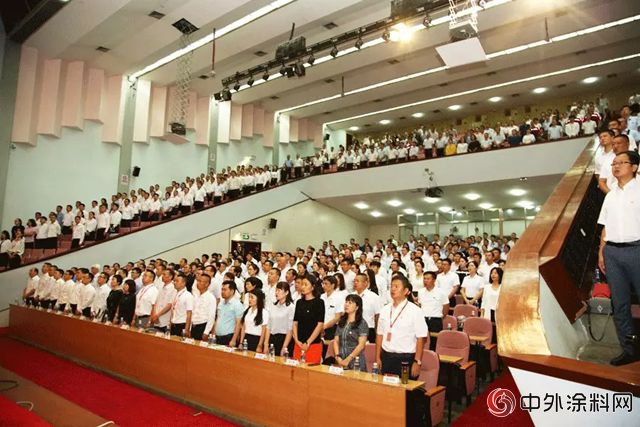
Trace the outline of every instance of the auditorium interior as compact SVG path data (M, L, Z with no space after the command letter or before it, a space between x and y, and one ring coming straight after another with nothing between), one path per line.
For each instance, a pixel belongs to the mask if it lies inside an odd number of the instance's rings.
M604 214L626 191L617 183L622 163L634 168L640 138L640 2L627 0L25 0L0 3L0 425L15 426L222 426L231 425L300 426L558 426L640 426L640 284L631 276L623 304L609 254L633 250L640 240L617 242ZM422 325L391 333L405 308L394 310L406 298ZM291 318L283 317L285 342L274 350L277 306L290 307ZM314 298L321 301L323 319L303 343ZM615 215L627 232L640 232L632 211ZM427 311L437 298L443 298L441 314ZM410 357L393 374L392 357ZM143 295L151 288L159 295L147 306ZM353 336L358 321L370 334ZM122 315L129 295L132 319ZM415 348L406 356L405 334ZM224 339L229 314L231 344ZM125 295L111 308L113 294Z

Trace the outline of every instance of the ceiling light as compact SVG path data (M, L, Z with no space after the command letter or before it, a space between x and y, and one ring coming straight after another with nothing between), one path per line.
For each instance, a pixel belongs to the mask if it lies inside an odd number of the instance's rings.
M424 222L418 222L417 225L422 226L426 225L426 223Z
M489 101L493 103L496 103L502 100L502 97L496 96L489 98Z
M287 71L285 66L284 63L283 63L279 71L279 72L283 77L286 73L286 71Z
M299 77L302 77L306 75L306 70L304 64L303 65L302 61L299 60L294 64L293 68L294 68L295 75Z
M359 127L357 126L352 126L348 129L351 131L358 131L359 129Z
M423 20L423 24L425 28L429 28L432 24L432 19L428 13Z
M311 66L313 66L316 60L313 54L314 53L311 53L307 61L307 63Z
M425 115L423 114L425 113L419 112L412 114L412 117L417 118L421 118Z
M236 81L236 82L233 87L233 89L237 92L238 92L241 86L239 81Z
M275 0L264 6L259 9L255 10L224 27L216 30L216 40L229 33L247 25L256 20L261 18L266 15L291 3L296 0ZM134 80L195 50L213 41L213 33L211 33L191 43L186 47L179 49L132 74L128 79Z
M339 52L336 45L334 45L330 52L330 55L334 58L336 58Z
M357 208L362 210L370 208L369 207L369 205L363 202L359 202L354 205Z
M451 207L447 206L443 206L439 208L440 211L444 213L447 213L452 211L453 209Z
M590 84L594 83L600 79L597 77L588 77L582 80L582 82L586 84Z
M537 206L535 209L536 212L539 212L541 208L540 206Z
M433 204L438 203L440 200L440 198L428 197L427 196L424 200L428 203Z
M409 215L415 214L416 213L415 209L407 208L408 209L404 209L403 212Z
M391 122L391 120L385 119L379 121L379 124L386 125L390 124Z
M247 84L249 87L253 86L253 85L255 81L253 77L253 75L250 75L249 79L247 80Z
M507 208L506 213L510 215L513 214L513 209L508 209Z
M517 197L525 195L528 192L525 190L515 188L508 191L508 192L510 195L517 196Z
M361 37L359 37L356 42L355 45L356 49L360 50L362 47L362 46L364 43Z
M415 215L419 217L425 215L422 213L416 213Z
M494 205L490 203L482 203L478 205L481 209L487 210L493 208Z
M533 93L537 94L541 94L547 91L548 89L544 87L541 87L533 89Z
M264 73L262 77L262 78L265 82L268 81L269 77L270 77L268 69L265 69Z
M382 215L382 213L378 211L372 211L371 210L370 215L376 218L381 217Z
M463 213L461 212L458 212L457 211L456 216L460 217L463 216Z
M447 108L451 110L453 111L456 111L461 109L462 107L461 105L455 104L456 105L452 105Z
M516 203L518 206L527 209L533 209L534 205L534 203L530 201L524 200L523 200Z
M480 198L481 197L479 194L475 193L468 193L464 195L465 198L469 200L474 201Z
M393 207L397 207L402 205L402 202L394 199L387 202L387 204Z

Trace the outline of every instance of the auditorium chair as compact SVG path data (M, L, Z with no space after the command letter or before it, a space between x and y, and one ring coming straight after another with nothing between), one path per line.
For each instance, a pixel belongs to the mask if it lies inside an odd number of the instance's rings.
M465 395L466 399L466 405L469 406L470 402L470 398L476 386L476 362L469 361L470 345L468 335L464 332L452 330L443 330L438 337L438 341L436 345L436 354L441 355L458 357L462 359L454 365L446 363L442 363L447 373L444 377L441 375L440 384L444 383L447 387L448 391L449 411L449 419L451 415L451 407L453 399L460 401L460 396Z
M451 330L455 330L454 331L458 329L458 323L457 318L451 315L448 315L443 318L443 330L447 330L448 329L448 325L451 325Z
M478 317L479 313L478 308L473 305L467 304L461 305L456 305L453 312L453 316L457 318L460 316L464 316L468 318L473 317Z
M435 352L425 349L422 356L422 363L418 380L424 382L425 394L427 401L427 421L426 425L435 426L439 424L444 419L444 407L446 391L446 387L438 385L438 379L440 367L438 356Z
M479 345L481 350L478 355L480 356L477 362L479 365L480 374L484 380L485 373L489 372L492 382L498 366L497 345L492 343L493 333L492 323L489 319L483 318L475 317L473 318L469 318L464 322L463 329L469 336L487 336L486 340L479 343L474 343L475 345Z

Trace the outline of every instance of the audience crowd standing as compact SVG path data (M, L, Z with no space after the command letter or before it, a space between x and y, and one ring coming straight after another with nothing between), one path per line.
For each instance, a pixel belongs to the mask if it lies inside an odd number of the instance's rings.
M314 156L303 159L299 154L294 161L288 155L281 168L267 165L263 167L243 166L225 168L219 173L201 174L195 178L188 177L182 182L174 181L163 189L157 184L145 189L112 195L109 199L92 200L90 207L80 201L64 206L60 205L47 215L37 212L25 223L18 217L10 231L3 231L0 240L0 267L19 267L26 249L56 249L61 235L68 235L71 239L71 248L81 247L87 242L103 240L135 224L163 220L198 210L272 187L307 175L377 166L420 159L491 150L569 137L594 135L598 139L600 130L611 130L613 136L620 134L628 136L630 150L637 149L640 104L635 103L616 112L609 111L607 98L600 97L594 102L574 102L563 114L558 110L549 110L534 118L529 118L518 124L514 121L497 123L493 126L483 125L460 133L454 128L439 130L422 126L414 131L395 135L387 134L379 139L365 137L362 142L356 140L348 147L324 148ZM596 155L596 167L604 191L613 179L608 165L603 165L613 153L613 140L605 136Z
M236 249L226 257L218 253L206 254L190 262L185 258L174 264L161 259L83 268L62 269L49 263L31 269L22 298L27 304L118 324L123 324L205 341L215 338L218 344L301 359L311 363L335 363L347 369L366 369L364 349L366 342L377 343L376 362L383 372L398 374L402 362L420 360L423 339L428 333L443 330L442 319L457 304L471 304L479 307L481 317L494 318L503 270L509 250L518 241L514 233L509 238L484 235L465 238L435 235L431 238L410 236L407 242L398 244L392 235L386 242L354 241L336 246L332 241L324 242L320 248L298 248L293 252L242 253ZM325 357L330 345L334 356ZM414 378L419 370L414 366L412 371Z

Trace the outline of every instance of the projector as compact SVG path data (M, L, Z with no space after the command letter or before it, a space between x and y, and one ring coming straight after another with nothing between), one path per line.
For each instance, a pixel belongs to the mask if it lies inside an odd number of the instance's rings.
M186 129L184 124L176 122L174 122L170 124L171 133L182 136L186 135Z
M454 24L451 24L449 30L451 39L456 41L465 40L470 38L477 37L477 31L478 33L477 25L470 20L461 20Z

